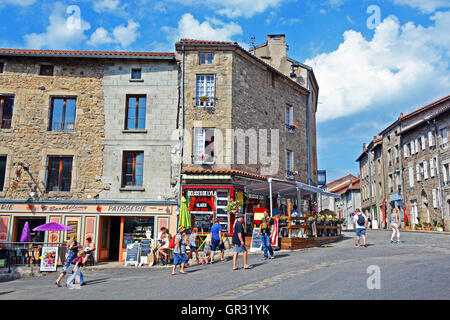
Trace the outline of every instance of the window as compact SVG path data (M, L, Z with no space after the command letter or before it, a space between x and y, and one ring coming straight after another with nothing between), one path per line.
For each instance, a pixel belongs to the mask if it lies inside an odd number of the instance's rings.
M434 208L437 208L437 194L436 189L432 189L433 205Z
M393 178L392 174L389 174L388 177L388 186L391 193L393 192Z
M41 65L39 75L44 76L53 76L54 68L54 66L52 65Z
M131 79L141 79L142 75L141 73L141 69L139 68L135 68L137 69L132 69L131 74Z
M286 132L292 133L293 132L295 128L293 125L293 107L291 106L286 106L285 111L285 122Z
M12 120L14 101L14 97L10 96L0 96L0 122L1 120L0 127L2 129L10 129Z
M134 130L145 129L146 107L146 95L127 95L126 113L125 130Z
M395 145L394 153L397 164L399 161L399 146L397 145Z
M51 103L50 118L50 122L49 131L70 131L74 130L75 119L76 109L76 98L52 98Z
M409 167L408 170L409 168L409 177L410 187L413 187L414 185L414 176L413 167Z
M449 186L450 184L450 177L449 164L445 164L441 167L443 168L443 173L442 171L444 184L446 186Z
M425 150L426 146L425 136L423 134L421 137L421 144L422 150Z
M424 161L423 164L423 175L424 179L428 179L428 166L427 161Z
M52 156L48 158L48 171L47 188L47 192L54 191L62 191L66 192L70 191L71 185L72 172L72 168L73 156L62 156L60 157L56 156Z
M292 179L294 174L293 171L294 155L292 151L288 150L286 152L286 177Z
M194 150L193 155L194 159L194 163L214 163L214 128L194 128L194 144L193 148Z
M414 141L411 141L410 143L411 155L414 155L415 154Z
M442 128L444 129L440 129L440 133L442 140L441 146L445 149L447 149L448 145L447 130L447 128Z
M122 183L122 187L143 186L143 173L144 155L144 151L124 151L123 156L123 168L122 172L123 174Z
M431 148L433 145L433 139L434 139L432 131L429 131L428 133L429 147Z
M408 147L405 143L404 148L404 158L407 158L408 156Z
M419 153L419 143L418 139L415 139L415 153Z
M69 231L67 231L65 241L70 241L72 237L72 236L76 236L78 238L79 221L77 220L67 220L66 225L73 229Z
M7 157L5 156L0 156L0 192L3 191L5 179L6 173L6 163Z
M199 63L202 64L212 64L213 62L213 57L214 57L213 53L200 53L199 56Z
M434 167L434 158L431 158L430 161L430 176L433 177L435 176Z
M416 165L416 171L417 181L420 181L421 179L420 166L418 165Z
M392 164L392 160L391 149L388 149L387 152L389 166L393 165Z
M4 63L2 62L0 62L0 73L3 73L4 71Z
M197 75L196 80L196 106L201 106L205 107L214 106L215 81L215 75Z

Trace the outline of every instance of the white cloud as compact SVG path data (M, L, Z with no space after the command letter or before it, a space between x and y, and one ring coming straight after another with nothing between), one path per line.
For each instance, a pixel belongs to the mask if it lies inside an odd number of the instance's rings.
M318 121L324 121L351 115L370 110L374 111L393 106L404 110L408 107L408 103L422 99L433 98L447 92L450 86L449 73L450 36L450 11L437 13L430 18L435 24L425 28L411 22L401 25L395 16L388 16L376 29L373 38L369 41L364 38L361 33L351 30L344 31L344 40L334 52L320 54L304 62L313 68L319 83L320 89L318 116Z
M176 29L165 26L161 29L169 34L167 38L171 43L178 41L182 38L190 38L204 40L209 40L226 41L231 40L233 36L242 34L243 32L241 27L237 24L233 22L225 23L215 18L211 18L208 20L201 23L190 14L186 13L181 18Z
M127 48L131 43L135 42L139 36L138 27L139 29L139 24L129 19L127 26L121 25L118 26L113 29L112 33L109 33L105 28L101 27L97 28L90 38L87 42L88 45L95 46L101 46L107 44L115 44L123 48Z
M25 41L27 48L39 49L43 48L54 49L64 49L77 47L86 37L84 33L86 30L90 29L90 24L82 19L81 16L77 16L77 14L72 12L66 12L70 7L65 6L59 2L54 3L54 9L52 13L49 17L50 24L46 27L46 31L42 33L32 33L24 36Z
M3 0L0 2L3 2L5 4L10 4L17 5L25 7L25 6L29 6L35 3L37 1L35 0Z
M281 3L287 0L260 0L256 1L252 0L210 0L206 1L200 0L171 0L186 5L204 7L209 7L203 10L212 10L218 14L226 16L229 18L233 18L242 17L248 18L252 17L257 14L264 12L267 8L274 8L280 5Z
M425 13L431 13L438 9L445 8L449 8L450 6L450 2L447 0L394 0L394 4L401 5L407 5L414 8L418 8L421 11Z
M93 6L94 11L101 13L102 12L109 11L113 11L119 8L120 2L120 0L95 0Z

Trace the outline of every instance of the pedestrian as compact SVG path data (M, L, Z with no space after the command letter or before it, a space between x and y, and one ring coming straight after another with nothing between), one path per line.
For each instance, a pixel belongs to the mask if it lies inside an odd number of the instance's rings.
M291 213L291 217L297 217L298 215L298 208L296 204L295 206L294 204L293 209Z
M158 236L157 241L158 239L158 247L157 251L156 258L160 263L160 264L164 264L167 259L168 255L169 247L170 236L165 227L161 227ZM160 256L164 257L162 260Z
M221 261L224 261L224 251L225 249L222 236L222 226L220 225L220 221L217 217L214 224L211 228L211 248L210 259L210 263L213 264L215 251L218 249L221 251Z
M274 224L274 219L269 215L268 210L264 211L264 218L262 219L257 237L261 237L262 246L264 251L264 256L263 260L265 260L269 259L268 252L270 253L270 259L274 259L274 255L273 250L271 246L271 240L270 236L273 232Z
M194 227L192 230L192 232L189 239L189 245L190 251L188 257L187 255L187 259L188 263L190 259L195 253L197 264L202 264L199 260L199 255L197 249L198 249L197 242L197 238L198 228ZM189 265L190 264L186 264L185 267L188 267Z
M80 279L80 285L84 285L84 277L81 268L84 264L83 261L86 254L83 250L79 250L77 254L77 257L72 261L75 265L74 270L74 274L67 280L66 285L68 287L75 282L76 276L79 275Z
M247 255L248 253L245 244L244 225L243 227L244 219L244 215L238 215L234 224L234 231L232 241L234 249L233 248L234 253L233 258L233 270L241 269L237 265L237 260L239 253L243 253L244 269L250 269L253 267L247 264Z
M175 238L174 259L172 273L172 275L176 275L176 269L177 265L180 265L180 273L185 274L187 273L184 270L185 264L187 263L186 250L186 237L185 228L181 226L177 229L177 234Z
M368 227L368 221L366 216L358 209L356 209L355 212L354 218L354 222L357 239L356 247L360 247L360 238L362 235L363 241L364 248L365 247L367 247L366 240L366 231Z
M391 225L393 232L391 236L390 242L391 244L395 243L394 240L395 235L397 238L397 244L401 244L402 242L400 241L399 220L399 210L398 208L394 208L391 217Z
M73 261L77 256L78 250L80 248L80 244L77 242L77 238L76 234L73 234L70 239L68 243L67 251L66 256L66 263L61 272L55 283L59 287L61 287L60 283L62 279L63 279L71 265Z
M95 245L92 241L92 239L89 235L86 239L85 249L84 247L83 251L85 252L85 256L83 259L83 264L84 266L91 255L92 255L95 250Z

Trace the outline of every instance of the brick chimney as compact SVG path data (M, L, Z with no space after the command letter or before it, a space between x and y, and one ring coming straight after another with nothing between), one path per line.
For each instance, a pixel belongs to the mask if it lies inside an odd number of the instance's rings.
M287 55L287 46L285 38L285 34L268 34L267 37L267 43L269 56L271 57L271 65L280 70L281 70L281 66L282 62L286 59Z

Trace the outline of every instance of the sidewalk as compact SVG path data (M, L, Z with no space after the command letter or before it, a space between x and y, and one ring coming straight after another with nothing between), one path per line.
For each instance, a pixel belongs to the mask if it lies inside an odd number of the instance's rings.
M436 234L450 235L450 232L429 231L421 230L406 230L403 228L400 229L400 232L402 232L421 233ZM383 229L373 229L369 228L368 230L373 231L387 231L392 232L392 230L391 228ZM354 229L344 229L341 231L354 231Z

